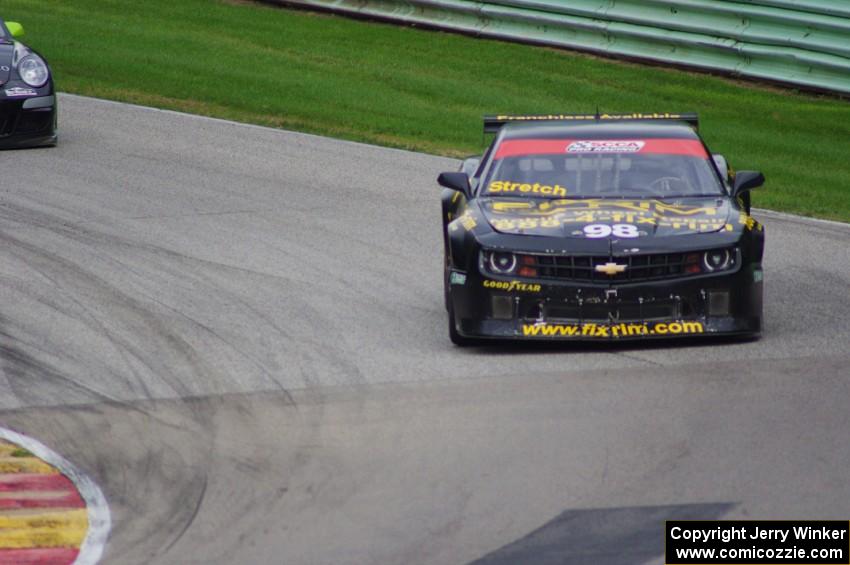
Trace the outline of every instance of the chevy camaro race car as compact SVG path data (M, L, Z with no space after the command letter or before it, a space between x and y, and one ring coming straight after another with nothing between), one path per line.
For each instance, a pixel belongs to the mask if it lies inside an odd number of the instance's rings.
M722 155L711 155L697 132L696 114L485 116L485 131L497 134L483 158L466 159L460 171L440 174L445 252L445 297L451 340L460 346L484 338L551 340L617 340L712 335L756 335L761 331L764 230L750 215L749 190L764 184L763 174L753 171L731 172Z
M23 28L19 23L0 21L0 148L30 147L56 144L57 106L52 78L48 65L41 56L15 39L23 37Z

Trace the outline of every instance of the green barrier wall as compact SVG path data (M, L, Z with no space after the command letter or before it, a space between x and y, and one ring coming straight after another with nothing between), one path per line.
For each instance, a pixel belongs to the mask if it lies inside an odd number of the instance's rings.
M611 0L500 0L480 1L458 0L271 0L278 3L325 9L339 12L433 26L444 29L503 39L532 42L611 55L691 66L736 75L783 82L810 88L850 94L850 1L840 0Z

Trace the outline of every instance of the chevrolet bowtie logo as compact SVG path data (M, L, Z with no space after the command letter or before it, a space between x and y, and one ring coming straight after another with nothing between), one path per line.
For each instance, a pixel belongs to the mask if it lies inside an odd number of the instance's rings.
M603 265L595 265L595 271L601 273L611 276L624 272L628 266L618 264L611 262L609 262Z

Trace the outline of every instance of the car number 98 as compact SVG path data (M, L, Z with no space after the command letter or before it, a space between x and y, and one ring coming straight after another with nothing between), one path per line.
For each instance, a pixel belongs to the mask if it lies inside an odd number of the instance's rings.
M590 224L583 228L584 233L587 238L604 238L612 235L621 238L635 238L639 237L638 229L635 225L629 224L616 224L612 225L602 224Z

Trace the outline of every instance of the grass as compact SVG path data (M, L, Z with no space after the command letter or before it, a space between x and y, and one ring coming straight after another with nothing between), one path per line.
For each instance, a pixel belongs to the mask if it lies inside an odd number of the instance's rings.
M608 112L699 111L702 134L714 151L725 153L735 169L761 169L769 180L764 190L754 193L754 205L807 215L850 221L850 161L847 150L850 137L850 102L754 85L707 75L605 60L580 54L276 8L231 0L3 0L0 17L24 23L27 42L48 57L63 91L452 156L479 152L482 147L481 114L497 112L593 112L597 106Z

